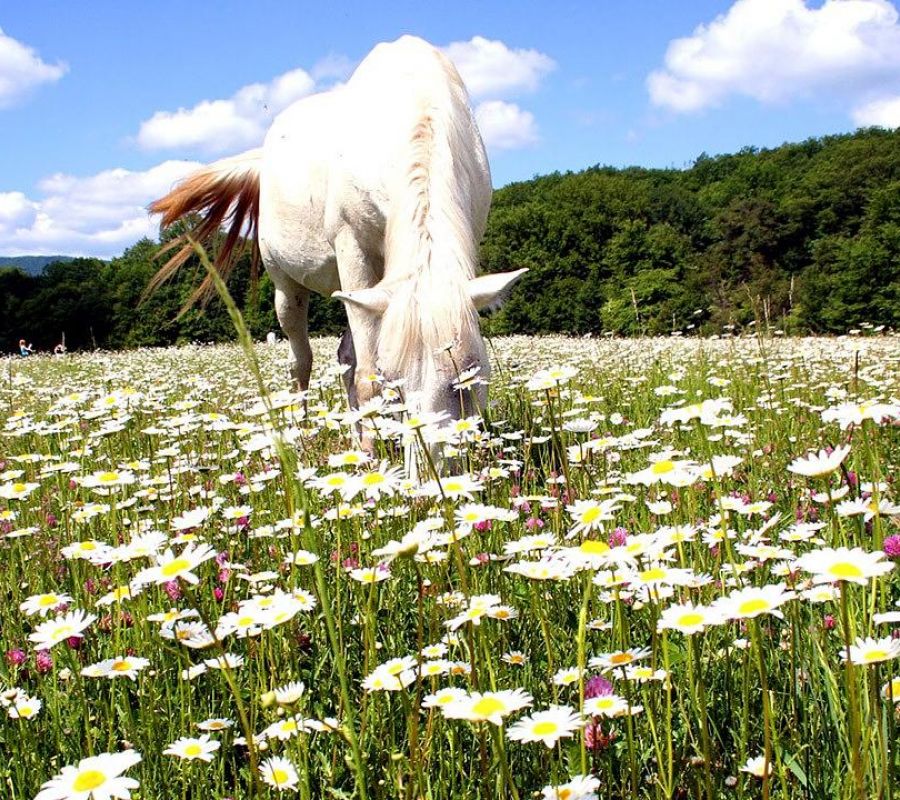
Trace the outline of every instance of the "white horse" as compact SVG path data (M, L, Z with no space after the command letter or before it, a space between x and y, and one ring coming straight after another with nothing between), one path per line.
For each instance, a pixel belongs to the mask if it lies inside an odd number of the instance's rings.
M368 375L376 373L389 380L403 379L404 392L415 393L422 411L447 411L454 417L473 412L485 399L482 385L469 395L458 390L459 373L489 378L489 362L479 329L477 309L496 305L526 270L476 277L478 244L484 232L492 191L488 161L461 77L446 55L420 39L406 36L374 48L344 85L297 101L275 118L261 148L214 163L195 172L150 207L167 227L188 213L201 212L205 217L191 236L206 240L224 224L229 232L215 262L223 273L233 264L244 232L250 234L275 287L275 309L293 354L292 373L302 391L308 387L312 360L307 328L309 292L339 297L345 304L355 353L355 396L362 405L377 391ZM159 283L188 258L192 250L184 237L175 243L183 246L156 277Z

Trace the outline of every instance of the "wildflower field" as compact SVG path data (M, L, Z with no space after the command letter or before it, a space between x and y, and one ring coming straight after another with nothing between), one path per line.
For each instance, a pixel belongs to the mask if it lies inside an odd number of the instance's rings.
M307 398L289 392L286 347L197 347L12 360L3 364L0 437L0 797L12 800L408 798L891 798L900 791L896 705L900 700L900 496L900 338L865 336L819 339L494 340L490 407L482 414L451 423L406 411L401 386L385 385L380 399L355 412L348 409L333 340L315 341L317 373ZM444 451L408 477L403 454ZM360 427L372 431L377 456L359 450Z

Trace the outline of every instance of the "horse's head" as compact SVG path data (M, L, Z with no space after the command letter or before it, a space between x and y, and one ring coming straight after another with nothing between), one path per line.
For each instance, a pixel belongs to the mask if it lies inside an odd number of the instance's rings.
M515 283L528 269L521 269L513 272L488 274L459 284L410 280L391 283L382 282L369 289L334 293L347 305L358 366L356 384L358 397L365 398L370 390L359 384L366 379L365 371L373 369L389 381L402 380L402 390L422 411L447 412L454 418L477 414L485 407L490 367L487 351L478 326L477 311L499 306Z

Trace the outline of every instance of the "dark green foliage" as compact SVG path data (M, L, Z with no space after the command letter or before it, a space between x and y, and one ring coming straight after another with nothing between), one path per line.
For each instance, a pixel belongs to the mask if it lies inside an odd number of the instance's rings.
M538 332L652 334L689 329L719 332L725 324L744 325L754 320L793 332L841 333L864 322L896 327L900 322L900 133L872 129L759 151L749 148L731 156L700 156L690 169L679 171L594 167L579 173L555 174L511 185L495 192L491 217L482 250L482 267L489 272L527 267L531 270L507 306L489 321L492 332Z
M754 320L793 332L841 333L862 323L897 327L900 322L900 132L872 129L759 151L751 148L726 156L701 155L689 170L616 169L596 166L578 173L552 174L496 190L480 257L485 272L530 268L504 308L484 323L490 333L575 333L665 334L673 330L720 331L724 325L744 325ZM139 305L141 294L160 264L157 244L144 239L110 262L82 258L48 265L39 276L0 266L0 350L12 351L23 336L40 349L52 349L64 331L69 348L153 346L192 341L219 341L232 338L232 327L218 299L178 317L178 312L202 277L198 262L189 262L172 280ZM252 287L248 260L235 269L229 285L256 337L277 329L271 282L264 276ZM309 326L314 333L338 333L347 323L338 301L313 297Z

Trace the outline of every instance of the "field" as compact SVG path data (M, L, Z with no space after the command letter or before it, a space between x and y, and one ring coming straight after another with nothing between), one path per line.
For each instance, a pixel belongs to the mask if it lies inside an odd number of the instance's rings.
M597 340L511 338L491 342L495 371L487 413L440 429L403 409L401 387L385 387L385 404L349 412L331 340L316 341L316 372L306 405L288 391L285 347L199 347L7 360L0 397L0 646L0 796L9 800L235 798L555 798L894 797L899 790L896 701L900 703L900 578L893 568L900 555L900 338L865 335L827 339L768 338ZM418 481L405 477L402 452L438 441L445 450L443 466L422 460ZM357 424L373 428L379 457L369 461L356 445Z

